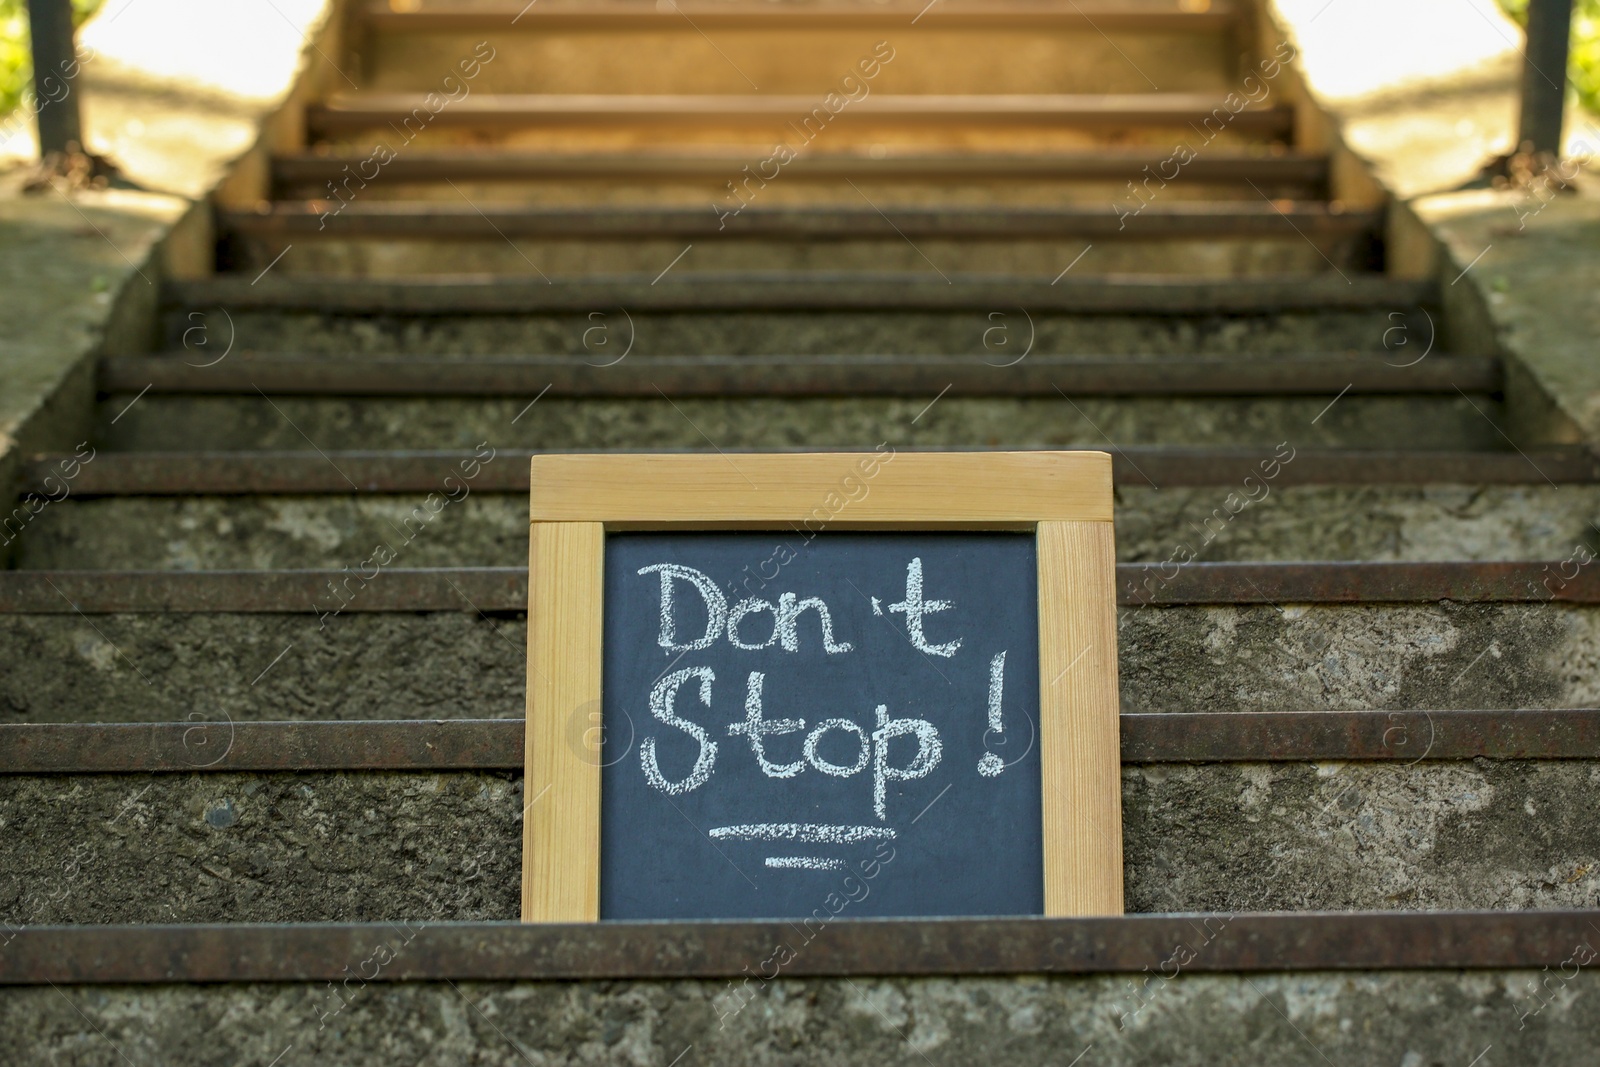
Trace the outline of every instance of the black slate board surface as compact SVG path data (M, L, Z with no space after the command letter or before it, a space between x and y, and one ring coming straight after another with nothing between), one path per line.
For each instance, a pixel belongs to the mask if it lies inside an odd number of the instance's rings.
M601 919L767 918L1039 914L1043 911L1036 550L1032 535L997 533L765 533L611 534L606 541L603 676Z

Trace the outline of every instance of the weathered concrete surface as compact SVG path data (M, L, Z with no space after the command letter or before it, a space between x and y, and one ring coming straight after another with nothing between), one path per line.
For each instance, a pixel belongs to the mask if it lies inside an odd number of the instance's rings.
M898 448L945 446L1034 447L1050 446L1105 447L1141 444L1274 446L1287 440L1293 447L1446 448L1500 448L1505 444L1496 427L1497 405L1486 399L1452 395L1439 397L1349 396L1328 409L1333 397L1259 398L1008 399L982 398L912 398L560 400L547 398L522 414L532 399L249 398L148 396L129 409L130 396L113 397L101 405L97 442L117 450L308 450L308 440L319 449L472 449L485 440L494 447L554 450L873 447L886 441Z
M1595 363L1595 339L1600 330L1600 303L1593 295L1600 290L1600 181L1573 161L1570 172L1578 174L1571 193L1559 192L1556 181L1536 182L1532 188L1500 192L1485 190L1438 195L1421 200L1415 207L1439 235L1452 261L1473 281L1497 343L1514 353L1534 384L1555 399L1558 409L1575 422L1589 442L1600 440L1600 372ZM1584 132L1592 156L1600 157L1600 129L1590 124Z
M164 318L166 347L182 350L186 331L203 325L209 349L197 347L203 334L187 334L195 362L214 359L231 338L241 351L305 354L348 359L545 354L590 355L597 364L609 363L630 350L633 355L881 353L971 355L1002 365L1029 353L1191 355L1236 358L1339 352L1383 353L1385 341L1409 360L1417 349L1400 347L1401 334L1386 332L1401 324L1411 344L1424 343L1432 334L1426 319L1399 302L1392 308L1360 312L1301 312L1267 315L1196 315L1148 317L1042 313L1015 306L960 312L729 312L624 314L618 307L598 307L586 313L519 316L497 315L449 316L353 315L230 311L225 318L217 308L180 306Z
M150 261L166 229L187 205L177 198L117 190L78 196L75 204L54 193L22 200L16 193L21 174L0 174L0 388L0 496L6 515L12 511L12 489L22 453L41 450L71 449L90 435L94 397L91 357L117 330L116 319L129 320L141 304L154 308L155 276ZM120 312L115 294L126 291ZM0 544L0 560L10 550Z
M71 193L62 182L59 190L23 196L21 161L36 156L31 120L19 110L0 124L0 383L0 492L9 495L20 453L68 447L87 436L93 399L92 359L103 349L138 350L153 342L158 261L179 220L223 178L226 165L257 141L261 119L280 101L297 75L305 32L326 17L327 0L284 0L282 11L230 9L228 35L247 34L252 43L250 61L216 62L219 26L200 14L208 5L178 0L156 0L125 21L119 15L130 0L116 0L78 35L83 58L79 83L85 139L91 151L112 155L133 187Z
M751 87L724 57L733 56L760 81L762 93L814 95L827 92L872 46L877 30L846 22L787 27L778 35L761 26L717 24L714 44L686 21L666 20L653 24L609 27L604 49L594 47L591 29L545 25L536 33L496 33L489 35L496 52L472 84L474 93L743 93ZM1138 93L1150 89L1140 70L1160 70L1166 90L1223 94L1232 88L1235 51L1227 26L1158 30L1112 25L1102 34L1084 25L977 26L921 20L914 32L892 33L892 55L868 84L871 93ZM382 92L424 92L437 88L438 77L485 39L484 29L441 28L428 33L374 32L363 50L367 88ZM816 148L832 151L862 140L859 128L870 117L851 112L851 122L829 127ZM766 129L747 132L748 143L771 151ZM848 0L844 6L866 7L873 0Z
M188 721L512 717L523 715L525 625L516 619L480 617L468 609L460 613L343 615L320 629L316 615L0 615L0 640L11 656L0 682L0 721ZM1119 637L1122 707L1125 712L1600 707L1600 609L1541 605L1442 605L1200 607L1123 609Z
M1592 706L1598 696L1596 660L1600 653L1600 614L1589 609L1540 605L1462 605L1446 604L1345 607L1322 605L1289 605L1237 608L1122 609L1118 632L1123 711L1258 711L1298 709L1422 709Z
M20 543L15 563L19 568L118 569L341 568L371 558L375 545L397 545L396 567L526 566L528 547L528 498L521 494L475 494L441 511L412 541L396 535L403 525L427 494L370 498L322 497L176 497L88 500L51 505L42 511Z
M21 924L125 922L460 920L517 918L520 901L521 775L480 773L208 774L187 775L0 777L0 831L11 845L0 856L0 920ZM1592 762L1477 762L1330 764L1131 765L1123 769L1125 871L1129 912L1187 911L1594 907L1600 904L1600 826L1588 814L1600 792L1600 765ZM193 760L204 763L226 739L225 727L214 727Z
M1600 906L1600 827L1589 813L1600 794L1600 764L1589 762L1473 762L1309 764L1149 765L1123 769L1125 871L1130 911L1541 908ZM1417 738L1413 747L1420 758L1427 739Z
M702 175L596 175L580 177L532 174L508 179L452 179L455 187L435 181L413 181L400 174L387 174L360 190L361 203L394 201L425 202L459 206L463 202L540 206L687 207L698 211L729 196L726 181L748 161L736 155L721 165L727 172ZM783 168L783 180L760 189L760 206L828 206L853 209L863 207L863 195L876 206L991 207L997 202L997 183L992 177L882 175L869 168L847 178L808 169L802 157ZM1036 178L1011 173L1003 177L1003 204L1016 207L1053 207L1067 201L1099 205L1120 203L1128 194L1126 180L1100 177ZM1255 179L1256 189L1233 180L1210 180L1197 176L1161 189L1162 200L1259 202L1263 194L1274 199L1303 199L1315 193L1316 182L1295 178ZM284 179L278 189L284 198L311 199L328 195L325 181ZM357 141L352 147L364 154L374 146Z
M1239 485L1178 489L1120 488L1116 494L1116 536L1119 560L1157 563L1173 557L1178 544L1192 548L1199 560L1566 560L1579 547L1600 543L1600 491L1578 486L1475 486L1435 484L1422 487L1373 486L1351 487L1311 486L1278 488L1222 526L1223 502Z
M1116 534L1119 560L1161 563L1185 545L1201 560L1566 560L1581 545L1594 552L1600 539L1600 490L1582 486L1483 487L1438 485L1423 487L1302 487L1279 489L1230 519L1223 503L1235 486L1159 490L1126 486L1117 493ZM397 543L396 534L424 494L365 497L311 496L69 499L41 510L17 545L16 567L45 569L160 569L341 568L369 558L375 545ZM399 553L396 566L522 566L527 554L527 495L476 493L445 510Z
M723 1023L733 997L726 982L443 983L329 984L26 988L0 993L0 1051L10 1062L149 1067L171 1063L381 1066L395 1064L554 1065L841 1067L848 1064L1015 1065L1060 1064L1197 1067L1380 1064L1402 1067L1510 1067L1585 1067L1593 1062L1593 1035L1600 1026L1600 979L1583 970L1533 999L1530 990L1549 975L1536 971L1180 975L1173 979L1122 976L775 980Z
M315 615L156 615L28 617L0 617L0 644L7 648L8 667L0 678L0 707L5 721L184 721L225 723L229 719L284 719L489 718L521 716L524 708L525 626L519 621L483 618L463 604L463 612L330 617L324 629Z
M939 274L1009 274L1049 279L1071 265L1075 276L1112 274L1240 277L1309 276L1369 267L1372 239L1368 234L1332 235L1297 233L1286 224L1270 238L1244 238L1222 235L1166 240L1133 223L1129 235L955 239L918 234L914 247L887 222L873 217L848 239L828 240L805 236L787 240L739 237L739 222L729 222L727 232L693 242L681 237L632 237L622 240L585 240L520 236L514 241L465 219L461 239L343 238L337 220L322 237L242 241L234 269L251 276L266 269L283 253L274 271L287 275L401 278L445 274L492 274L506 278L601 277L628 274L655 275L671 266L676 276L741 271L887 271L926 275L931 285L943 282ZM706 224L716 219L712 209L701 203Z
M328 921L378 921L413 917L515 919L520 899L521 775L367 773L0 778L0 831L8 842L0 868L0 909L16 923ZM210 731L213 746L226 742L225 726Z

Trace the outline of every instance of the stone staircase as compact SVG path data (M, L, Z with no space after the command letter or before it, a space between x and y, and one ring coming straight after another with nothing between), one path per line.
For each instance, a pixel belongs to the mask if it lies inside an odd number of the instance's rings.
M304 109L305 141L273 157L268 200L217 206L217 274L167 283L150 350L107 354L92 435L76 451L32 460L0 580L0 982L0 1054L15 1063L1129 1063L1584 1063L1600 1015L1592 996L1600 827L1588 814L1600 772L1599 585L1591 571L1600 471L1586 450L1554 444L1491 343L1451 317L1439 281L1398 271L1385 204L1328 142L1259 11L1222 0L961 3L393 3L348 4L338 92ZM519 913L528 456L536 451L876 448L1097 448L1116 459L1127 904L1131 919L844 924L736 1013L725 997L770 954L777 924L568 929L499 926Z

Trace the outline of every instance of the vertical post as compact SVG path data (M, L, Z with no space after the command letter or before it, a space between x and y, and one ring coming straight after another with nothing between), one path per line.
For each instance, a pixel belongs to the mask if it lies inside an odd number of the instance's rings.
M1529 0L1527 11L1525 60L1522 74L1518 150L1528 149L1535 153L1560 157L1569 43L1571 28L1572 0Z
M69 145L82 145L79 105L74 84L78 69L74 40L73 14L71 0L28 0L36 116L41 156L67 151Z

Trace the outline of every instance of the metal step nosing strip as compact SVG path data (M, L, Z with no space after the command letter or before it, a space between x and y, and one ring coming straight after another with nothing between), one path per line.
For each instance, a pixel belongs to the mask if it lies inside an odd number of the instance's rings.
M351 570L204 571L0 571L0 614L239 613L291 614L468 611L503 614L527 610L527 570L518 566L381 570L368 577ZM1531 562L1362 562L1196 563L1117 565L1118 603L1125 608L1320 604L1359 607L1443 602L1495 604L1600 604L1600 573L1577 566L1569 577L1564 564Z
M433 183L454 180L568 180L584 178L720 178L748 163L748 155L724 151L606 152L553 156L524 150L411 151L385 163L383 173L389 181ZM1006 180L1084 180L1134 177L1168 159L1170 149L1065 153L1026 153L996 152L973 156L942 153L899 153L878 159L863 153L799 157L786 166L784 175L804 181L851 175L872 179L991 178ZM1326 155L1288 152L1268 155L1242 152L1197 157L1184 166L1185 179L1227 184L1254 180L1303 186L1322 185L1328 178L1328 161ZM275 156L272 161L273 180L280 186L341 180L368 158L368 152L311 152Z
M1129 229L1113 208L1074 211L985 211L889 209L885 211L752 209L730 220L706 210L608 211L499 208L477 213L435 208L430 204L393 201L346 209L331 218L324 203L281 202L268 212L234 211L218 213L217 224L221 233L266 240L277 238L370 239L480 241L519 237L624 242L702 237L780 241L890 241L912 236L951 240L1052 240L1070 236L1141 241L1218 239L1265 240L1315 236L1333 238L1375 233L1381 217L1375 212L1333 212L1312 204L1275 212L1255 210L1252 204L1233 209L1189 210L1187 204L1148 213ZM873 223L887 222L890 229L881 232Z
M440 452L228 453L128 453L104 455L85 463L65 454L32 458L24 473L33 498L61 502L71 498L204 495L245 496L423 494L439 491L445 478L472 468L474 492L525 494L529 488L529 451L500 451L486 464L471 453ZM1268 450L1221 450L1214 452L1128 448L1113 452L1113 478L1119 488L1171 489L1210 486L1240 487L1246 477L1270 473L1272 488L1336 486L1369 488L1452 485L1590 485L1600 481L1600 464L1587 452L1300 452L1289 462L1278 462Z
M1205 947L1185 968L1192 972L1532 968L1559 965L1575 944L1593 938L1600 910L1557 911L1204 913L1081 918L847 919L809 939L785 971L792 977L1129 972L1148 970L1170 955L1173 946L1205 937ZM397 947L376 981L727 978L796 937L796 927L783 921L606 922L581 924L414 922L375 923L0 927L0 984L320 982L347 976L351 961L370 956L379 943Z
M310 359L238 359L216 366L196 365L174 357L104 359L99 370L99 389L103 394L132 393L259 396L518 397L550 392L552 399L580 398L917 396L943 392L957 396L1299 396L1431 394L1497 393L1504 383L1501 362L1493 358L1443 357L1411 366L1397 366L1379 358L1302 358L1267 360L1082 360L1038 356L1015 363L933 357L663 357L615 363L581 358L534 357L524 360L377 360L347 363Z
M234 722L230 719L209 722L0 724L0 775L358 771L417 772L522 770L525 728L521 718L475 720ZM1513 710L1457 710L1137 713L1121 715L1122 760L1127 764L1332 761L1513 760L1600 759L1600 709L1521 709Z
M1067 280L1056 286L1040 279L1003 276L951 276L948 285L929 285L924 277L894 274L782 274L731 276L709 272L688 278L668 278L653 286L651 277L623 275L531 285L492 276L396 280L309 276L290 279L235 276L168 282L162 294L168 308L297 311L418 316L603 312L626 307L631 312L849 311L867 313L992 311L1021 307L1032 313L1179 315L1267 314L1361 310L1397 311L1433 302L1438 294L1437 282L1366 275L1331 282L1321 276L1276 280Z

